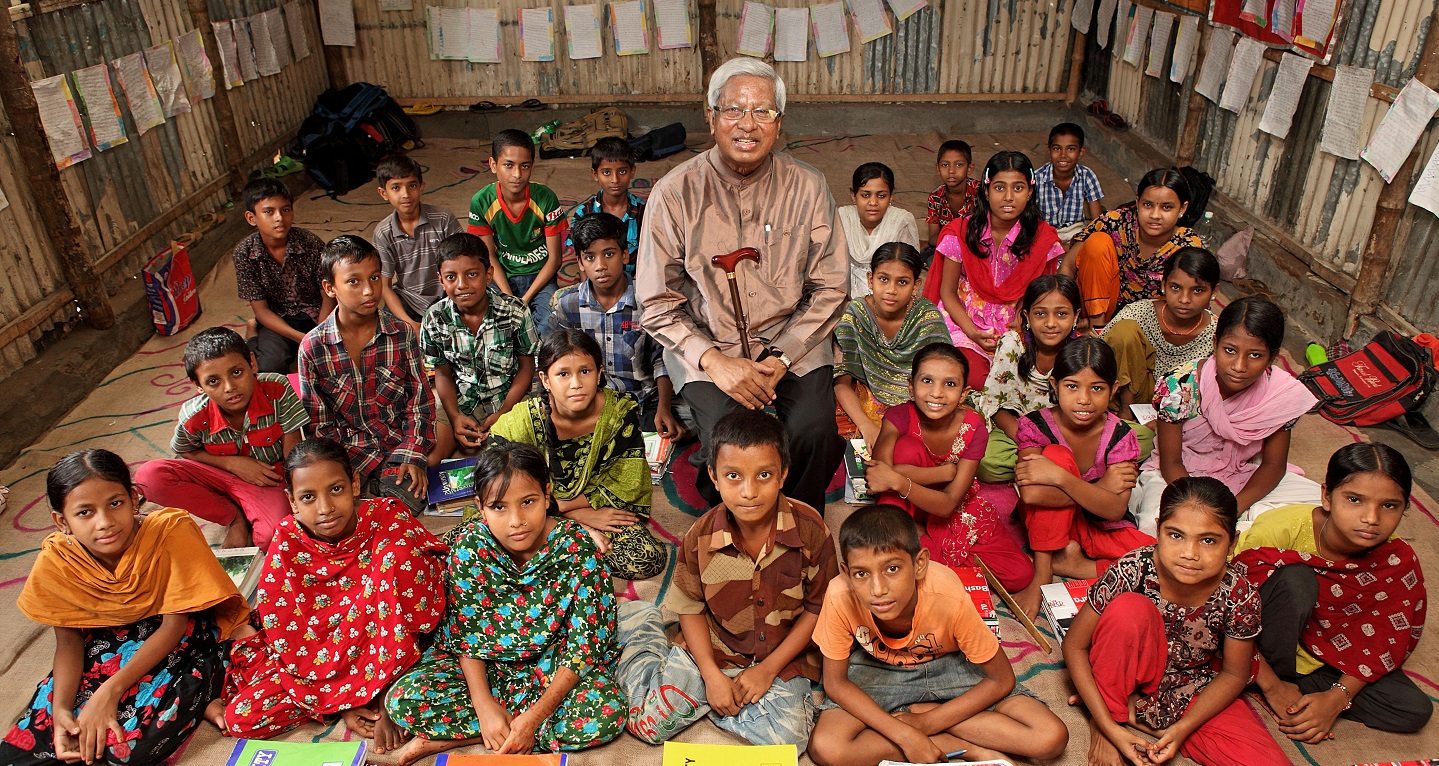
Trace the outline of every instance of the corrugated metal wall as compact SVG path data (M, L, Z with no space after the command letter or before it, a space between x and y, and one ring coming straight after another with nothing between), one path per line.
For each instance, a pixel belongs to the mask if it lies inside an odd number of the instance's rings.
M1057 94L1065 90L1069 56L1071 0L956 0L933 3L896 26L893 34L860 46L851 26L852 51L822 60L811 50L807 62L777 65L791 94L803 96L851 96L871 94ZM608 46L602 58L572 62L565 56L561 0L552 0L559 30L557 62L538 63L513 61L519 43L516 20L519 7L545 7L543 0L499 0L506 63L501 66L429 59L423 3L416 2L414 11L380 11L374 2L356 5L358 47L341 50L348 78L383 84L395 97L418 99L480 99L496 97L576 98L633 94L690 100L704 89L698 48L661 51L652 46L650 54L620 57ZM721 60L734 55L743 0L718 0L716 32ZM482 5L478 0L439 0L448 6ZM778 6L809 6L805 0L777 0ZM696 20L697 10L691 1L691 18Z
M1381 300L1413 327L1430 332L1439 331L1439 302L1436 298L1435 286L1439 284L1439 218L1422 208L1407 204L1391 247L1395 248L1393 269ZM1420 144L1420 159L1416 173L1422 170L1423 163L1439 145L1439 130L1431 129ZM1409 184L1413 179L1403 179Z
M190 110L139 136L116 81L116 95L124 115L129 141L61 171L61 179L87 248L112 292L172 237L194 228L199 217L219 209L226 201L226 162L213 100L192 99ZM0 214L0 259L8 267L0 271L0 379L36 353L36 342L57 323L74 316L64 299L67 289L27 189L9 130L0 141L0 177L12 205ZM105 0L40 14L17 23L23 61L32 81L107 62L181 36L195 27L184 0ZM230 93L244 155L250 155L293 133L327 82L315 12L310 8L306 19L312 55L283 69L280 74L255 80ZM275 7L278 0L209 0L212 20L245 16ZM28 314L35 326L19 331L11 324ZM156 230L151 224L166 218L174 219Z

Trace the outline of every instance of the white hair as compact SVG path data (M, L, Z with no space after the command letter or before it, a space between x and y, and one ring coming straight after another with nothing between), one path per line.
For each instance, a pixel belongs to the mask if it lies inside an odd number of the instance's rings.
M751 76L765 78L772 82L775 95L775 109L783 114L786 106L786 88L784 83L771 65L759 59L747 57L737 57L727 61L715 70L710 78L707 94L708 106L712 109L720 107L719 100L723 89L730 79L739 76Z

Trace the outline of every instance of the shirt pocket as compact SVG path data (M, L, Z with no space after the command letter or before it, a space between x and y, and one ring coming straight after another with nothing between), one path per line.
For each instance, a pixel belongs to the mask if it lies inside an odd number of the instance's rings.
M404 382L398 374L388 368L380 367L375 370L375 401L381 408L391 408L406 397L407 391Z
M795 227L775 224L764 235L765 244L761 249L761 261L756 273L766 284L781 288L792 287L803 282L807 261L808 241L801 246L793 239L801 233Z

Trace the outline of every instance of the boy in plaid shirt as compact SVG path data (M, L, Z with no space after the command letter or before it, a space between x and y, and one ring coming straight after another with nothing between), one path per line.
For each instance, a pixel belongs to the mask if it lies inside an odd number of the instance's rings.
M398 498L417 514L427 503L427 462L440 459L432 393L420 362L418 343L413 331L381 305L384 293L380 258L374 247L362 237L344 234L326 244L321 260L322 288L337 303L334 313L304 337L299 350L300 392L317 436L345 444L366 495ZM442 440L450 441L447 428Z
M1104 213L1100 203L1103 193L1097 177L1092 170L1082 164L1085 139L1082 126L1067 122L1056 125L1050 132L1048 143L1050 161L1035 172L1035 191L1043 217L1058 231L1062 240L1066 243L1088 223Z

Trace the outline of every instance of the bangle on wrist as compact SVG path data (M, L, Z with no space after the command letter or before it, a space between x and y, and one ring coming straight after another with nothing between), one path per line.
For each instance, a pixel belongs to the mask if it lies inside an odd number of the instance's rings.
M1331 690L1336 689L1340 691L1345 696L1346 703L1340 712L1348 711L1352 706L1352 702L1353 696L1345 684L1339 681L1335 681L1331 686Z
M900 494L901 499L908 500L909 494L912 492L913 484L912 478L907 478L908 484L905 492Z

